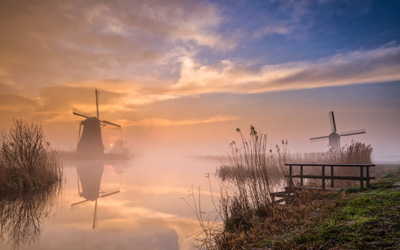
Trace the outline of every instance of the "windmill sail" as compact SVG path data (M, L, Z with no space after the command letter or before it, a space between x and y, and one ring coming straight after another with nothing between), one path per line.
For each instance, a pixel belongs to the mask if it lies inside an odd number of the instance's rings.
M335 133L337 132L335 120L334 116L334 112L332 110L330 113L329 111L329 116L331 128L332 132L336 132Z
M111 122L110 122L103 120L101 122L106 124L118 127L120 127L122 126Z
M328 136L319 136L321 137L316 137L310 138L311 141L322 140L330 137Z
M360 130L355 130L341 133L340 136L347 136L361 134L365 134L366 132L366 130L364 129L358 129Z
M95 89L96 103L96 111L97 117L96 115L97 119L99 119L99 115L98 100L98 93L97 89Z
M76 206L80 204L82 204L89 201L90 200L85 199L87 200L84 200L74 203L71 204L71 207Z
M86 118L87 118L94 117L86 113L81 111L74 108L73 109L73 114L79 116Z
M96 224L97 218L97 200L96 198L95 205L94 215L93 222L93 228L94 230L95 226L97 223Z

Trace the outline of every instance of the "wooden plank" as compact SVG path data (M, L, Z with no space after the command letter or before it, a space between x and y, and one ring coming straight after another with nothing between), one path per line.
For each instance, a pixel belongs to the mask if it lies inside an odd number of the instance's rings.
M298 190L321 190L321 188L320 187L304 186L300 186L298 187L294 187L291 189L295 191ZM324 190L334 190L336 191L341 189L339 188L329 188L329 187Z
M303 167L301 164L300 169L300 173L301 179L300 180L300 184L303 185Z
M292 196L294 195L290 192L283 191L281 192L277 192L269 194L273 197L281 197Z
M285 199L279 199L275 201L274 199L275 204L276 203L280 203L285 201Z
M335 177L329 176L325 176L325 179L345 180L360 180L361 178L362 177L354 176L333 176ZM322 176L318 175L303 175L303 178L316 179L322 179ZM370 180L375 179L375 177L364 177L363 180ZM292 175L291 177L294 178L301 178L301 176L299 175ZM290 177L290 176L289 175L285 175L285 177Z
M364 182L363 177L364 179L363 174L364 176L363 172L363 168L364 167L360 166L360 185L363 190L364 186Z
M311 166L311 167L315 166L319 167L324 166L347 167L358 167L362 166L367 167L375 167L375 164L333 164L335 165L329 164L310 164L302 163L298 164L292 163L287 163L286 166Z

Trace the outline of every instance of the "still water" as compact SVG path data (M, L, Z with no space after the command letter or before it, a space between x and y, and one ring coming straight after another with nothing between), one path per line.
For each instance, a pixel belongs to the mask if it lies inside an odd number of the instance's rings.
M148 249L185 250L197 249L196 237L187 237L201 230L194 214L181 198L188 197L192 188L196 191L196 202L199 198L199 187L201 187L200 198L202 211L207 213L213 211L209 190L209 183L205 173L214 173L219 161L211 160L203 160L191 157L158 154L136 156L132 160L124 162L103 163L87 162L64 162L66 180L61 192L58 196L30 197L29 202L21 201L10 201L2 206L7 208L13 216L5 215L9 219L3 219L2 226L4 240L0 244L0 249L12 249L13 244L21 249L136 249L144 250ZM192 197L186 199L192 204ZM218 190L218 185L211 187Z

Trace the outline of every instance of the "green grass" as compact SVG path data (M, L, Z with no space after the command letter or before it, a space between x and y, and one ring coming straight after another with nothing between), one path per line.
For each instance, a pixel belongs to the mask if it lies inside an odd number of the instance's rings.
M390 174L385 176L371 188L361 192L350 193L346 193L345 197L336 200L335 209L330 213L326 215L326 219L319 223L306 228L288 237L283 237L280 235L264 240L260 246L275 249L400 249L400 190L393 189L389 184L400 179Z

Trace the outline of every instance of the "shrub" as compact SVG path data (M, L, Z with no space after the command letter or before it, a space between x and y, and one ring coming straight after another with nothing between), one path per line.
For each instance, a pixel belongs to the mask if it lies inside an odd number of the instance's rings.
M21 192L31 190L36 190L54 184L61 185L63 173L59 155L56 151L50 148L50 144L45 139L41 126L33 122L25 122L20 119L15 119L13 125L7 133L3 133L0 138L0 192L5 192L16 191Z

